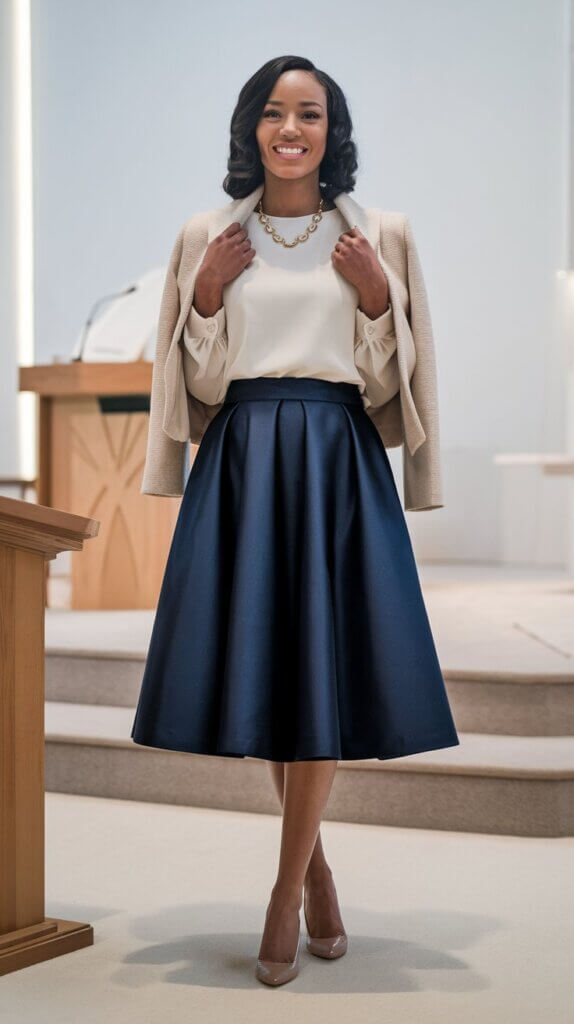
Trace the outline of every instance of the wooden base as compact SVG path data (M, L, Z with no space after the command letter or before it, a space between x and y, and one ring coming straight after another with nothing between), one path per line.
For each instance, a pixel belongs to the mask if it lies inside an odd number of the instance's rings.
M2 934L0 938L0 976L49 959L92 945L94 941L93 927L87 923L58 919L46 918L42 923Z

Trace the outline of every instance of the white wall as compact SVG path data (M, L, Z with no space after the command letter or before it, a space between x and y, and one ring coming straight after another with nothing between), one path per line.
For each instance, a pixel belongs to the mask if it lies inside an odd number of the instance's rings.
M226 173L229 118L242 83L269 57L289 52L308 56L340 83L350 102L361 162L355 195L360 203L408 212L415 231L431 301L438 362L445 509L407 514L419 558L498 560L508 539L516 541L515 557L558 562L565 558L566 481L544 482L538 470L504 470L491 462L494 451L564 450L566 422L566 335L559 314L562 287L555 273L566 264L568 0L395 0L346 4L292 2L278 9L267 2L192 4L183 0L156 3L149 0L32 0L33 53L36 353L39 363L68 353L93 301L158 263L165 263L179 226L196 210L229 201L219 186ZM391 451L391 459L400 485L400 450Z
M15 137L14 128L14 84L12 47L13 37L13 13L10 4L0 4L0 249L0 477L18 476L21 469L18 446L18 386L16 274L16 252L14 194ZM7 488L6 493L12 494L11 488Z

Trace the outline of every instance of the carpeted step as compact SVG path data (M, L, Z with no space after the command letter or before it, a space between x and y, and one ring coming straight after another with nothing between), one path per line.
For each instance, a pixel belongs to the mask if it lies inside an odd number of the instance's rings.
M530 736L545 736L574 735L574 674L483 670L463 670L442 667L449 699L458 729L470 732ZM45 685L46 699L54 701L125 707L136 707L145 661L145 651L60 648L51 647L46 651L45 670Z
M460 746L388 760L340 761L325 817L334 820L396 826L532 836L568 836L574 834L574 739L568 736L552 737L506 736L462 732ZM52 791L144 801L280 814L266 761L254 758L217 757L159 750L134 744L130 737L134 708L47 701L46 706L46 789Z

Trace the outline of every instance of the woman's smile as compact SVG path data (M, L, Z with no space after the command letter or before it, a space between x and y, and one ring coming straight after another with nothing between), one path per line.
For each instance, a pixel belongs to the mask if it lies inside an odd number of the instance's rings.
M279 158L285 160L296 160L306 155L308 151L307 147L303 147L296 145L279 144L272 146L272 148Z

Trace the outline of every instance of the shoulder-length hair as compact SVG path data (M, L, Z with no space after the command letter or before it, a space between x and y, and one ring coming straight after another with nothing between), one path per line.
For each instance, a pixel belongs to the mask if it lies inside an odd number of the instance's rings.
M346 99L340 87L327 73L318 69L308 58L287 55L271 59L261 66L242 87L230 123L230 153L227 164L229 172L223 182L223 190L234 199L243 198L264 181L264 169L256 136L256 128L266 103L278 77L287 70L298 69L309 71L326 90L327 98L328 133L325 153L319 169L319 183L322 197L331 200L342 191L351 192L355 186L355 173L358 166L356 145L352 138L352 123Z

